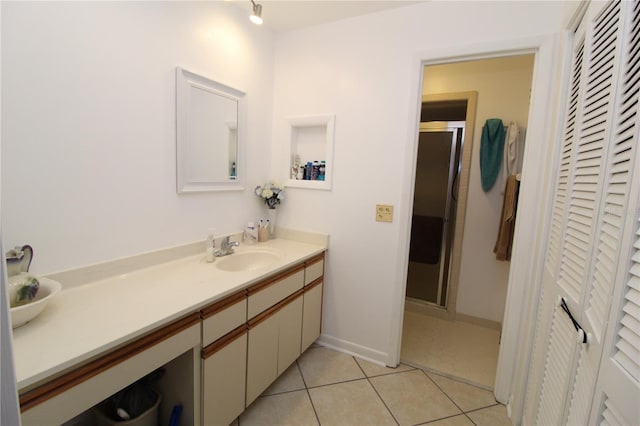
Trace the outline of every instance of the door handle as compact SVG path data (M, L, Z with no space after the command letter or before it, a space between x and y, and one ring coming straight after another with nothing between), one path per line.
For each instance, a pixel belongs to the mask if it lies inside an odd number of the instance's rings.
M564 297L560 297L558 304L569 317L572 323L578 334L578 339L577 337L578 342L583 344L587 344L590 339L590 333L587 333L577 321L572 314L568 306Z

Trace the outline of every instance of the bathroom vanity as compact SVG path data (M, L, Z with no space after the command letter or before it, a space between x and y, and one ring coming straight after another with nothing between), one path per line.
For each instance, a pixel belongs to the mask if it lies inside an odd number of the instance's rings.
M91 421L91 408L131 383L162 367L164 372L156 387L163 396L159 416L161 424L168 424L171 408L180 403L183 407L181 425L227 425L258 397L320 334L325 254L328 239L324 238L305 238L304 242L280 238L251 246L241 246L235 254L206 263L203 254L193 255L115 275L62 291L36 320L14 330L14 351L23 425L78 424ZM262 259L265 252L269 254L270 263L243 264L243 259Z

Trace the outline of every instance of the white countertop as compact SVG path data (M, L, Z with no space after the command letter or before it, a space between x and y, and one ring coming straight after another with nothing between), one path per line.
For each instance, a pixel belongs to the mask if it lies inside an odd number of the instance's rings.
M257 270L236 272L225 272L216 267L222 258L217 258L215 263L205 263L204 253L175 260L61 291L56 297L51 300L43 312L28 324L13 330L15 363L18 389L22 389L43 381L52 376L182 317L269 276L326 250L326 245L306 243L283 239L276 239L254 245L242 245L236 249L237 254L246 251L265 249L277 251L280 257L274 264Z

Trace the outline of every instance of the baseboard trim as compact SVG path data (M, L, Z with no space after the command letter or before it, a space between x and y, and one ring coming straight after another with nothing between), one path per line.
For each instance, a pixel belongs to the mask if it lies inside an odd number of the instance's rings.
M451 320L447 311L447 310L439 306L425 302L421 300L412 298L410 297L406 297L405 302L405 310L435 317L440 319L447 320Z
M383 352L334 337L324 334L322 334L316 342L320 345L373 363L382 366L387 366L386 361L388 357L388 354ZM392 368L397 366L388 366Z
M469 315L464 314L456 313L455 320L469 323L481 326L483 327L500 331L502 330L502 324L499 322Z

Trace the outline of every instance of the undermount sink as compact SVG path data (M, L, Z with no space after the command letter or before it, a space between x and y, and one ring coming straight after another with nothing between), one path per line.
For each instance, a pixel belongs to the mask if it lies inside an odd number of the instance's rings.
M220 258L216 260L216 267L221 270L226 271L248 271L266 267L274 263L281 258L275 253L264 251L252 251L254 252L237 253Z

